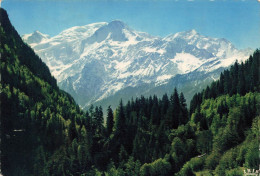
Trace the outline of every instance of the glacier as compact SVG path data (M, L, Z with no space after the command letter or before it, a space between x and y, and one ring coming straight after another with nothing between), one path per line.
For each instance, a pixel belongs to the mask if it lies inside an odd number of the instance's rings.
M65 30L55 36L51 37L38 31L31 34L22 35L24 41L28 43L47 65L53 75L57 80L60 87L72 95L82 108L86 108L91 104L96 104L108 99L119 102L118 99L114 100L110 97L122 95L119 92L128 92L126 97L134 97L141 94L157 94L158 88L163 86L167 93L175 87L166 86L178 75L189 77L192 73L195 75L208 75L208 82L217 78L216 70L221 70L221 68L227 68L237 60L240 62L246 60L253 50L249 49L239 50L232 43L225 39L218 38L214 38L202 35L195 30L180 32L163 37L153 36L147 33L134 30L120 20L114 20L109 23L105 22L95 23L83 26L76 26ZM192 82L184 81L186 85L189 84L195 87L199 85L203 76L193 77ZM182 85L179 90L186 93L184 89L185 85ZM123 90L130 90L130 88L134 90L129 92ZM199 89L195 88L198 92L202 87ZM182 81L178 81L178 86L181 82Z

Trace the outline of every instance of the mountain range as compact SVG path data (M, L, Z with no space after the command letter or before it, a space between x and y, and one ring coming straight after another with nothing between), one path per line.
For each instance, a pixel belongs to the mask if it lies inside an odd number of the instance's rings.
M23 40L30 45L48 66L52 74L57 80L60 87L71 94L80 105L81 107L86 108L91 104L115 107L121 98L128 100L137 96L143 95L147 96L155 94L161 96L165 93L172 93L174 87L183 92L188 103L194 93L200 91L208 84L219 77L220 72L227 68L237 60L240 62L246 60L252 52L252 49L238 50L232 43L225 39L221 38L213 38L202 35L195 30L181 32L163 37L153 36L147 33L134 30L121 21L115 20L109 23L104 22L91 24L83 26L76 26L65 30L55 36L51 37L38 31L31 34L22 35Z

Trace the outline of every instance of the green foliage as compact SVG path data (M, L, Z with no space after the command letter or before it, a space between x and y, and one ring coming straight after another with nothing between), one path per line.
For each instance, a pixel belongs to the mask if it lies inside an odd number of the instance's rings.
M202 157L195 157L193 158L189 161L185 163L181 169L176 175L179 176L191 175L195 175L194 172L194 171L198 171L202 170L205 162L205 156L200 156Z
M245 155L245 165L247 168L256 169L258 168L259 164L259 156L258 152L256 152L259 148L259 146L257 140L253 141L255 142L250 143L249 147L248 145L247 153Z
M243 170L240 168L234 168L236 169L227 170L225 173L226 176L243 176L244 174L243 175Z
M127 163L125 165L125 169L126 175L133 176L138 176L140 171L141 165L141 164L139 160L135 161L134 162L134 157L129 157L129 159Z
M169 174L171 167L170 163L165 160L160 158L160 159L155 160L154 162L149 164L145 163L140 169L140 175L145 176L155 176L159 175L164 176L169 175Z
M114 165L113 167L111 167L105 175L110 176L110 175L117 176L124 176L125 175L125 171L124 173L123 169L120 168L116 169Z
M202 131L198 131L196 135L196 147L198 152L202 154L207 153L209 153L211 151L212 147L212 142L213 136L211 131L209 130L206 130Z
M205 168L210 170L214 170L217 166L219 162L221 155L221 154L215 151L212 151L210 155L206 158L205 163Z
M207 157L203 156L198 157L193 158L189 161L190 167L191 167L193 171L199 171L203 169L205 162L205 158Z
M232 149L225 153L221 158L219 164L216 169L216 173L219 175L225 175L226 170L238 167L236 159L237 158L238 150L237 148L233 149Z
M192 170L192 168L188 165L185 164L180 172L175 175L178 176L195 176L195 175Z

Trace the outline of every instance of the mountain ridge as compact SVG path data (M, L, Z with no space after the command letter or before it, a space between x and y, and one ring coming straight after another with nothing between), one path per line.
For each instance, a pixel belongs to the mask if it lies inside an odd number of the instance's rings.
M104 22L91 24L80 27L72 27L51 38L31 46L49 67L52 73L56 78L60 87L72 94L79 104L84 107L108 97L115 95L118 91L128 87L139 87L146 84L154 84L156 87L167 83L178 74L183 74L200 71L209 74L222 67L227 67L236 61L236 59L245 60L252 50L243 51L236 49L230 42L225 39L210 38L202 35L194 30L181 32L164 37L152 36L147 33L133 30L120 20L115 20L109 23Z

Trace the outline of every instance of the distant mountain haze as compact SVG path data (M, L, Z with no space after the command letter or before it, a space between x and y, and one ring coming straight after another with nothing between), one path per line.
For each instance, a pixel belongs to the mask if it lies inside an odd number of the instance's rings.
M123 21L115 20L109 23L104 22L91 24L83 26L76 26L63 31L56 36L50 37L37 31L31 34L23 35L23 40L29 44L48 66L52 74L57 80L60 87L71 94L80 105L84 108L92 104L107 106L111 104L111 100L116 103L112 107L116 106L121 98L125 100L141 95L151 95L156 94L160 96L165 92L172 93L172 87L177 86L179 91L183 92L187 98L188 102L193 94L202 89L213 80L218 78L219 74L223 69L228 67L236 61L245 61L252 52L252 49L239 50L230 42L225 39L213 38L202 35L195 30L185 31L170 35L164 38L150 35L144 32L140 32L130 28Z

